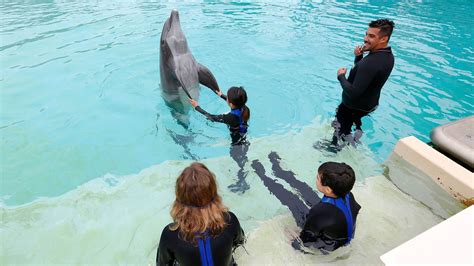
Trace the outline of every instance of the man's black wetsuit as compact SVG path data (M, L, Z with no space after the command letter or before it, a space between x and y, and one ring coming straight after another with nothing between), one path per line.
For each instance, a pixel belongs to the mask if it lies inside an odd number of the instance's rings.
M342 246L348 241L348 232L346 218L343 212L334 205L324 202L320 202L311 208L307 216L303 229L299 235L305 246L311 246L326 251L333 251ZM361 206L356 202L352 193L350 193L350 204L354 226L356 223L356 219Z
M240 122L239 117L231 113L224 114L218 115L214 115L207 112L198 105L195 109L204 115L210 120L214 122L218 122L227 124L228 128L229 128L232 140L232 145L238 145L246 143L246 134L240 133ZM247 122L243 121L244 127L248 128ZM225 100L227 99L224 94L220 97Z
M170 224L163 229L157 253L156 264L160 266L165 265L172 265L176 262L181 266L191 265L201 265L201 260L199 247L183 240L178 235L179 229L175 231L171 231L169 228ZM228 212L226 223L227 221L228 225L220 235L214 238L211 238L211 249L214 265L233 265L232 251L238 246L244 243L244 233L236 216L232 212Z
M338 137L342 135L347 135L351 133L352 124L355 124L357 129L361 130L361 118L367 115L374 110L378 106L381 90L390 75L394 65L394 57L390 47L385 48L370 52L367 56L363 57L363 55L357 56L354 61L355 65L351 70L348 78L341 74L337 77L343 89L342 96L342 102L338 108L336 116L337 120L340 124L340 129L338 133Z

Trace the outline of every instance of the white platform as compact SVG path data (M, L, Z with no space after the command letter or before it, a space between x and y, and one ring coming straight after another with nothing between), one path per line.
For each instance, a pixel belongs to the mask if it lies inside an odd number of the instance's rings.
M468 265L474 265L474 247L473 243L474 235L474 206L471 206L446 220L386 253L380 257L385 265L417 265L421 264Z
M415 137L411 136L402 139L398 141L394 149L393 153L397 155L416 168L430 177L436 183L456 199L465 205L469 206L474 204L474 174L460 165Z
M435 128L431 133L430 138L435 145L444 152L450 154L470 167L474 169L474 114L472 116L446 124Z

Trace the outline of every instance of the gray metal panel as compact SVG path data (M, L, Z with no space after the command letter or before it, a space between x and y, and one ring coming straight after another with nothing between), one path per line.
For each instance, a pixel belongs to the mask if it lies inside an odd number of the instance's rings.
M472 168L474 167L474 114L472 116L437 127L432 130L430 137L432 141L440 150L449 154L461 161L465 163Z

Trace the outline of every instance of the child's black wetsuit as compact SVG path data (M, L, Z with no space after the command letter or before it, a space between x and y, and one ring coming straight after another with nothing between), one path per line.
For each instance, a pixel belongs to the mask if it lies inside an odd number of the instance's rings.
M348 242L348 223L342 210L332 204L324 202L324 197L320 202L311 208L307 216L303 229L299 235L305 246L310 246L327 251L332 251L344 245ZM349 193L349 201L352 218L353 227L352 234L355 230L356 219L361 206L356 202L352 193Z
M242 117L235 113L241 111L238 109L234 109L230 112L226 114L216 115L211 114L207 112L198 105L195 109L199 112L206 116L210 121L224 123L228 126L232 140L232 145L238 145L246 143L246 130L248 127L247 122L243 121ZM220 98L227 99L225 95L222 95Z

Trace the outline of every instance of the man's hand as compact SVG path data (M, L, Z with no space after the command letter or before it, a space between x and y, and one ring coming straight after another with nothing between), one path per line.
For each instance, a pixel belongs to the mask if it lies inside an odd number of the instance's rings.
M363 46L356 46L354 49L354 54L356 57L362 55L363 53Z
M189 101L194 108L197 108L195 107L199 106L199 104L196 100L192 99L189 99Z
M344 77L347 71L347 69L345 68L339 68L337 74L338 78L340 75L344 75Z

